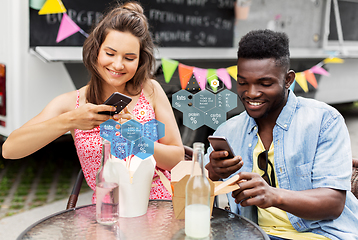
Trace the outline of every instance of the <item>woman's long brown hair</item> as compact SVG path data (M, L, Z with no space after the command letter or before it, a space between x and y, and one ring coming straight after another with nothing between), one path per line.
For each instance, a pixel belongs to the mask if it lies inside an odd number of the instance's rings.
M103 90L102 85L103 80L97 69L98 62L97 61L99 50L110 30L114 30L124 32L129 32L138 38L140 43L140 52L139 63L137 71L131 80L126 83L125 89L132 95L136 95L140 93L143 83L153 77L151 75L155 62L153 51L154 46L151 35L149 31L147 19L140 4L136 2L128 2L122 5L117 6L108 12L93 30L84 43L83 48L83 63L90 73L91 77L88 85L87 94L87 102L97 104L101 104L105 101L102 97Z

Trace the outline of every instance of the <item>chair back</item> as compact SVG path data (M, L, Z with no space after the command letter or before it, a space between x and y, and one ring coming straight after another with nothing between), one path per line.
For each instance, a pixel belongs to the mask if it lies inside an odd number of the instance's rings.
M188 161L192 160L193 150L191 147L184 145L185 155L185 160L190 160Z
M351 190L352 192L356 197L358 200L358 159L353 159L352 177L351 180Z

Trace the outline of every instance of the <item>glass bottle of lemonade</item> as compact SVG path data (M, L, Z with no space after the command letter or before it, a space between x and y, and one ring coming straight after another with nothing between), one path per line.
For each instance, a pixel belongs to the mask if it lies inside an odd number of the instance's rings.
M204 143L194 143L193 148L193 166L191 175L187 183L186 187L185 218L185 233L188 237L195 238L205 238L209 236L210 232L210 199L211 187L209 182L205 174L204 167ZM200 171L194 170L196 169L200 169Z

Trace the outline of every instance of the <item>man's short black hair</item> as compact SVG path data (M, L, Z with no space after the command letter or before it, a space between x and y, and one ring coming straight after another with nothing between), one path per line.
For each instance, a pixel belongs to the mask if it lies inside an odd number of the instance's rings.
M282 32L275 32L271 30L266 29L264 30L255 30L251 31L242 37L239 43L238 58L255 59L259 59L274 58L280 66L285 67L287 72L290 66L289 38L286 33Z

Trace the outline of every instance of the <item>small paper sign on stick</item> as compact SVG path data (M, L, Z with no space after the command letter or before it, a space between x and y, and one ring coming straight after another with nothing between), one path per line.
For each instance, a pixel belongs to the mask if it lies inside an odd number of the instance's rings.
M62 13L67 11L63 4L61 0L47 0L41 9L38 13L40 15L49 14Z
M68 37L72 35L80 30L80 27L75 23L72 20L65 12L62 17L62 20L59 29L56 41L57 43Z

